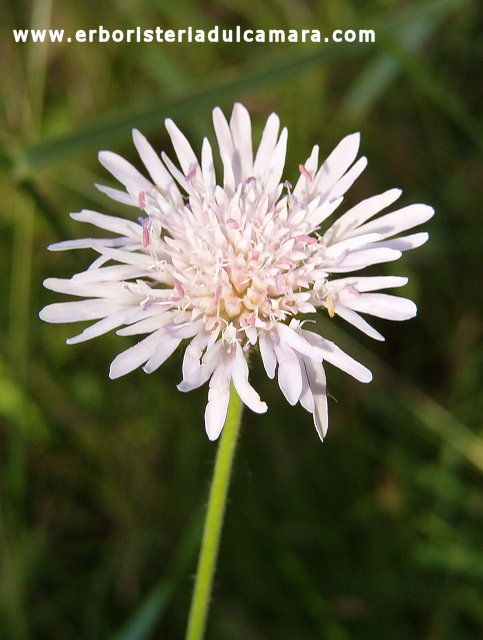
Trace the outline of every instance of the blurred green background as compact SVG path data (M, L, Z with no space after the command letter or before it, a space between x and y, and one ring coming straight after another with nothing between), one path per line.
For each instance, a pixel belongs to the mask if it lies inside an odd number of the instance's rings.
M114 335L68 348L63 340L76 332L73 326L41 324L37 314L43 305L62 299L40 286L46 276L69 277L89 264L87 252L48 253L47 243L92 233L67 215L86 206L116 214L116 205L94 189L93 183L110 181L95 157L98 149L109 148L138 163L129 137L132 126L140 127L158 149L171 149L162 120L172 116L199 149L203 134L212 136L211 109L218 104L228 113L235 98L250 107L256 137L273 109L290 129L286 178L293 180L315 142L325 156L343 135L359 129L370 166L349 193L348 204L396 185L404 189L402 205L421 201L436 207L429 244L382 269L383 273L411 276L404 294L418 301L420 316L406 323L376 322L388 342L375 343L338 320L321 322L321 331L375 371L375 381L366 387L330 368L330 432L324 445L319 442L308 413L289 407L254 357L253 384L270 406L265 417L246 412L230 497L207 637L218 640L408 640L473 640L483 633L483 481L482 378L479 314L481 307L482 4L464 0L377 0L268 0L244 4L229 0L125 1L2 0L0 201L1 303L0 416L0 639L174 639L183 637L194 573L201 520L216 448L205 436L202 421L206 388L185 396L175 390L182 362L179 353L152 377L139 371L112 383L107 376L110 360L130 342ZM253 28L374 28L378 37L375 45L91 44L14 44L12 27L94 28L211 27L215 24Z

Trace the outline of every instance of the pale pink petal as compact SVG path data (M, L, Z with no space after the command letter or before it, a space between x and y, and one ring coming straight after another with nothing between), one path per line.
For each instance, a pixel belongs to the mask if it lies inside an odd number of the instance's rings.
M96 188L116 202L119 202L128 206L133 206L138 207L138 200L134 196L127 192L123 191L104 185L99 184L95 184Z
M116 179L129 189L136 192L150 190L153 185L131 164L119 155L109 151L101 151L99 154L99 161Z
M163 165L159 156L155 151L142 133L134 128L133 133L133 140L139 155L151 177L155 185L165 190L174 186L173 180L169 173Z
M290 327L281 323L277 323L277 331L280 338L280 342L286 345L298 353L314 360L322 360L323 354L321 350L307 342L303 335L302 335Z
M340 304L336 303L335 308L335 313L370 337L379 341L385 341L385 337L375 329L363 318L353 310Z
M248 382L248 376L249 372L247 363L241 347L237 342L235 356L233 364L232 375L233 383L240 398L251 410L257 413L263 413L267 411L267 407L266 403L261 401L259 395Z
M426 222L434 215L434 208L421 204L413 204L375 219L354 230L350 235L360 234L375 233L379 234L381 240Z
M103 214L89 210L83 210L80 212L70 214L71 218L77 221L89 223L99 228L115 233L133 238L139 241L141 237L142 229L140 225L136 222L113 216Z
M402 192L400 189L391 189L383 193L373 196L362 201L350 209L344 214L331 226L330 231L334 240L344 237L350 232L355 229L368 220L377 213L394 203L400 196Z
M106 317L111 312L119 308L115 306L111 300L96 299L94 300L84 300L72 302L56 303L46 306L40 311L39 316L42 320L52 323L66 323L88 320L95 320Z
M302 392L302 388L303 384L299 360L294 351L289 347L282 344L275 344L274 348L278 363L278 383L283 394L291 405L295 405L298 401Z
M336 184L331 190L327 196L330 201L334 200L344 195L367 166L367 158L362 156L351 168Z
M417 312L417 307L411 300L386 294L376 293L366 293L359 296L344 292L341 302L356 311L376 316L382 318L399 321L409 319L415 316Z
M266 193L271 193L276 189L280 182L285 162L286 150L287 146L288 132L286 128L284 128L281 133L280 137L273 154L268 170L262 175L262 183Z
M280 120L276 114L272 113L267 120L256 155L253 167L253 173L255 177L260 178L266 167L270 162L276 146L280 124Z
M223 428L226 417L230 394L230 388L231 372L233 364L233 358L224 353L210 380L208 398L208 402L205 412L205 428L209 439L213 441L218 438Z
M211 146L208 140L204 138L202 146L202 166L203 182L205 187L210 193L214 192L216 185L216 178L214 164L213 159L213 155Z
M265 332L261 332L259 335L259 343L260 353L265 370L269 378L272 379L274 378L276 369L277 361L271 338L269 333Z
M323 351L325 360L352 376L360 382L369 383L372 379L372 373L366 367L355 360L332 342L323 338L319 335L309 331L303 330L302 332L308 341L318 347Z
M190 144L184 135L171 119L165 119L165 125L170 137L181 167L186 177L192 166L198 166L198 160Z
M181 341L181 337L174 337L166 334L161 342L144 366L143 369L145 373L149 374L155 371L160 366L172 355L179 345Z
M314 425L322 442L328 430L328 405L327 400L326 377L324 369L322 364L309 360L305 360L305 364L311 392L313 396L314 406L313 415Z
M235 180L232 162L233 162L234 150L230 128L223 113L220 108L215 108L213 112L213 122L224 171L224 187L228 192L233 193L236 185Z
M354 289L359 292L373 291L379 289L383 289L400 287L406 285L408 281L408 277L392 276L373 276L369 277L349 277L332 280L329 287L332 289L340 290L345 288Z
M110 366L109 377L115 379L127 374L147 362L156 351L161 342L165 336L164 330L160 329L132 347L119 354L113 361Z
M236 165L235 176L236 182L240 182L248 178L253 175L253 160L252 139L251 122L249 114L246 108L239 103L235 103L230 120L230 127L235 154L233 161Z
M409 235L398 238L383 241L384 246L388 248L403 252L405 251L414 249L425 244L429 238L429 234L426 232L421 232Z

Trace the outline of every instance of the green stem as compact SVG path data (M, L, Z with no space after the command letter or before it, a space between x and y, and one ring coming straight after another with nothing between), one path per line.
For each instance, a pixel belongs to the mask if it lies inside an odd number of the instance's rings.
M202 640L204 634L221 534L231 472L241 420L243 405L232 385L226 421L223 430L217 453L210 492L208 506L199 558L186 635L186 640Z

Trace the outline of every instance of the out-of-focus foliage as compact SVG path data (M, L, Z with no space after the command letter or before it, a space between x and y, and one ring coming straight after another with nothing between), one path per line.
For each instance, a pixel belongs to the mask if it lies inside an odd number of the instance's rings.
M183 396L174 391L180 368L179 354L152 377L139 372L112 383L107 376L109 362L129 341L114 335L70 348L64 344L73 327L42 325L36 313L57 297L40 286L45 276L67 277L87 264L85 253L48 254L47 243L92 232L69 219L68 212L90 207L115 213L117 207L96 191L92 183L107 180L95 157L98 148L112 148L136 162L129 134L132 125L142 129L158 148L170 149L162 121L172 116L198 147L203 135L211 133L210 110L218 104L228 111L236 98L250 107L258 134L268 113L275 109L289 128L289 180L317 141L326 154L343 134L360 129L369 167L351 191L350 202L397 185L404 189L403 203L422 201L436 206L429 245L388 266L386 272L411 276L405 293L418 301L420 316L405 324L379 322L388 343L372 343L338 321L320 318L320 328L374 370L375 381L367 387L329 370L331 426L326 443L320 444L306 412L289 407L256 364L252 372L254 384L271 409L265 417L245 413L207 636L218 640L363 640L384 639L473 640L483 633L483 481L482 378L479 314L481 310L481 4L467 0L378 1L334 0L263 0L257 3L135 0L123 1L4 0L0 60L2 96L0 235L2 302L0 309L0 638L7 640L121 639L182 638L191 590L202 514L215 451L203 432L202 418L206 389ZM13 44L12 27L105 28L213 26L275 27L376 28L376 45L76 44L35 45Z

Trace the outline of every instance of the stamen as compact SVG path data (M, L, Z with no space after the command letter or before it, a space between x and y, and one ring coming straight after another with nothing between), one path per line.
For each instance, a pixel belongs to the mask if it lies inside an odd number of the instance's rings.
M326 300L328 312L330 318L334 318L335 316L334 304L334 300L332 296L328 295Z

